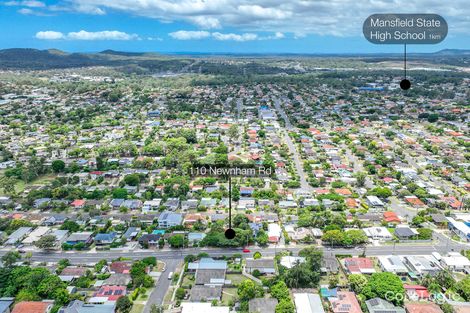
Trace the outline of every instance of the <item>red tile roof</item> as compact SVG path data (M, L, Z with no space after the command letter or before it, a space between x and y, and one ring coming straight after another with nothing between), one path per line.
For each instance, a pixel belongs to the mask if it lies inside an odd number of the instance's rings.
M105 285L107 286L102 286L94 295L94 297L105 297L110 301L115 301L119 299L121 297L126 295L127 287L125 286L111 286Z
M387 222L400 222L400 220L395 212L392 212L388 211L383 213L384 220Z
M77 207L82 206L85 204L85 200L74 200L71 204L71 206Z
M410 303L405 305L405 308L408 313L443 313L439 306L434 303Z
M12 312L13 313L44 313L49 312L51 307L52 307L52 303L48 302L30 301L24 301L16 304Z
M420 199L415 196L406 196L404 200L413 206L423 206L425 205Z
M346 258L344 259L345 265L349 272L352 273L361 273L363 269L364 270L369 270L374 269L374 265L372 260L368 258L363 258L357 257L359 258Z
M331 304L332 310L335 313L362 313L362 311L354 292L346 291L341 291L337 293L337 297L330 297L329 300Z
M127 262L117 261L111 264L110 268L112 272L123 274L124 273L129 273L129 272L131 268L131 264Z
M339 188L335 189L335 191L337 194L348 196L348 195L352 195L352 193L349 189L345 188Z

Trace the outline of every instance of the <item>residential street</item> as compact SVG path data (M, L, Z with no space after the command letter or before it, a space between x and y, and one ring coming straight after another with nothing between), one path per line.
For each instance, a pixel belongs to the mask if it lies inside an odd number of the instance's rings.
M297 174L299 175L301 188L305 190L311 190L313 189L309 184L307 180L307 175L304 171L303 166L300 155L291 139L288 134L289 130L293 129L288 117L287 116L281 106L279 98L276 98L274 102L276 110L284 120L286 125L286 131L283 132L283 138L288 147L293 159Z

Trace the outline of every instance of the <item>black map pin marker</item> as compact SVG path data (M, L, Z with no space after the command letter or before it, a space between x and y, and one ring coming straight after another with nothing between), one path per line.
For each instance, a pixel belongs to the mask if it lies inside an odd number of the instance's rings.
M406 43L404 46L404 78L400 83L400 87L402 90L406 90L410 89L411 85L411 83L407 78L407 54Z
M236 233L232 228L228 228L225 232L225 236L227 239L231 239L235 238L236 234Z

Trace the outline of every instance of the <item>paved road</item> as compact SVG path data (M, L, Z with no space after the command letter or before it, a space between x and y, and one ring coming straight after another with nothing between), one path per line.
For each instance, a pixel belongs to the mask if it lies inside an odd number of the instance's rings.
M417 170L420 169L422 170L424 175L438 187L442 188L443 190L451 195L455 194L455 190L450 186L444 182L439 178L435 176L427 170L418 165L414 158L409 155L409 151L405 151L405 160L413 167ZM386 138L384 138L387 143L388 144L392 147L395 148L397 144L393 141Z
M154 304L158 305L162 305L165 295L168 290L171 283L171 280L168 279L168 274L171 272L175 272L176 269L182 261L181 259L169 259L165 260L166 266L165 272L163 272L151 294L150 294L145 307L142 313L150 313L151 306Z
M400 203L398 199L395 197L391 197L389 198L390 202L390 206L392 210L400 216L404 218L409 222L411 222L414 216L416 216L418 212L418 210L410 209L406 206Z
M349 148L349 147L343 144L341 147L345 149L345 153L346 157L349 161L353 163L353 167L354 173L362 172L366 172L363 166L363 161L359 159L356 155L355 156ZM374 184L370 177L367 175L365 179L365 181L364 186L369 189L372 189L374 186Z
M274 101L275 107L277 111L284 120L285 122L287 132L283 132L284 134L284 140L288 146L289 150L292 155L295 167L300 179L300 184L302 189L311 191L313 189L309 184L307 180L307 176L304 171L303 166L300 155L297 150L289 135L288 136L288 131L293 129L293 128L288 117L282 108L280 102L279 98L275 98Z
M242 248L227 249L217 248L188 248L183 250L172 250L168 249L162 250L144 250L124 251L78 252L68 253L70 252L33 252L32 261L41 262L56 262L62 259L66 258L70 260L72 264L93 264L102 259L112 260L120 257L124 257L135 260L150 256L154 256L165 262L168 260L181 260L187 255L196 255L202 252L206 252L211 256L216 257L226 255L243 254ZM448 252L452 250L457 251L464 249L470 249L470 245L455 242L450 240L442 234L434 233L436 238L440 240L432 244L397 244L395 247L395 254L411 255L428 254L435 251L442 253ZM305 245L291 247L269 247L265 248L255 247L250 247L251 253L243 255L249 256L258 250L264 256L272 256L282 251L291 251L295 254L305 247ZM337 254L347 254L358 255L362 253L363 249L333 248L320 246L316 248ZM385 255L391 253L391 245L384 245L382 246L370 246L366 247L367 255ZM0 257L8 251L0 251Z

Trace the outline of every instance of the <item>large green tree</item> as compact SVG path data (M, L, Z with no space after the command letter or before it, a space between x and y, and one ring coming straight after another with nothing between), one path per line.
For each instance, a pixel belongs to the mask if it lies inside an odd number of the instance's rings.
M399 276L393 273L387 272L380 273L376 273L372 274L368 282L364 287L361 293L368 299L379 297L383 299L390 299L390 301L396 305L402 305L404 297L405 290L402 282Z

